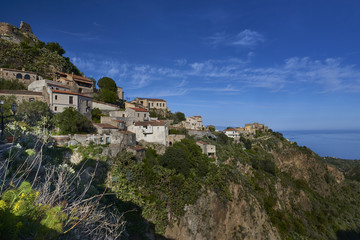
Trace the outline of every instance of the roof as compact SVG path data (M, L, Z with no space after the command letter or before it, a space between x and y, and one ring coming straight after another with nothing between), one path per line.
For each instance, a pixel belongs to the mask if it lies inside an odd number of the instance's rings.
M74 80L78 80L90 83L94 83L93 82L92 80L82 76L76 75L71 74L62 72L56 72L59 74L63 75L72 76Z
M63 88L70 89L69 87L56 84L50 83L46 83L49 85Z
M145 147L139 146L140 145L136 145L128 148L132 149L136 151L140 151L145 150Z
M92 101L98 103L102 104L107 105L121 109L120 108L120 107L116 105L112 104L99 101L95 100Z
M65 94L72 95L76 95L85 97L89 98L93 98L91 97L83 94L75 93L70 91L54 90L52 88L52 92L55 93Z
M149 126L147 125L156 126L165 126L166 124L166 122L159 120L155 120L153 121L149 121L135 122L135 126Z
M104 123L94 123L94 125L104 129L116 129L118 128L110 124Z
M223 130L225 131L238 131L236 129L232 128L228 128L228 129Z
M163 99L149 98L139 98L137 99L143 100L156 101L167 102Z
M42 93L40 92L36 92L25 90L0 90L0 93L7 94L12 94L17 95L15 94L30 95L35 95L42 96Z
M204 142L200 140L196 142L204 145L208 145L208 143Z
M128 131L119 131L120 133L127 134L136 134L134 132Z
M133 108L131 107L129 108L137 112L150 112L146 109L142 108Z
M18 70L16 69L4 68L0 68L1 69L8 71L23 72L24 73L37 74L37 73L29 71Z

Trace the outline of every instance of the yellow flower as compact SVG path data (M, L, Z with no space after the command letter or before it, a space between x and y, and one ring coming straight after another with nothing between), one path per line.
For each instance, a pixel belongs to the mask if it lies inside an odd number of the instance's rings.
M0 200L0 210L5 210L7 207L7 205L5 201L4 200Z
M24 198L26 195L27 194L23 193L20 195L20 199Z
M13 209L15 212L19 210L20 208L20 201L19 201L14 205Z
M40 193L39 192L38 190L36 193L36 197L38 197Z

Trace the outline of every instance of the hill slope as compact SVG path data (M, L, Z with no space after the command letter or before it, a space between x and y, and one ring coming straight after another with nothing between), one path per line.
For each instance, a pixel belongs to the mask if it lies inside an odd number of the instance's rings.
M28 71L33 71L46 78L51 79L53 71L60 71L69 73L73 72L78 75L82 75L75 65L71 63L69 58L62 56L65 52L58 43L45 43L37 39L37 37L33 34L30 25L22 23L22 28L18 28L7 23L0 23L0 67L7 68L20 69L24 68Z

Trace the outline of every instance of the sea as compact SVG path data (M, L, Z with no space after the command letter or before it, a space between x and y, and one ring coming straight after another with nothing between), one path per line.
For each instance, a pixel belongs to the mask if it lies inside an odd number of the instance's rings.
M288 130L280 131L283 135L286 138L293 142L297 142L298 146L306 146L319 155L325 157L325 156L345 159L360 160L360 130L294 130L290 131Z

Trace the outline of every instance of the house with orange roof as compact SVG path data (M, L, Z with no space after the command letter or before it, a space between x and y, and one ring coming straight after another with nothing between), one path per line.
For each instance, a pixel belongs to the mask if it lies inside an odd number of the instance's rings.
M61 83L61 84L71 88L71 91L79 93L87 94L91 94L93 93L95 88L95 84L93 80L87 78L82 76L76 75L72 73L71 74L62 72L55 72L54 75L54 80Z
M126 118L130 119L134 122L144 121L148 121L150 116L149 112L150 111L144 108L136 107L128 107L130 108L126 108L125 112L126 114Z
M134 103L143 106L144 108L151 109L161 109L166 110L167 108L167 103L164 99L150 98L135 98Z
M238 138L240 135L238 131L236 129L232 128L228 128L224 130L225 135L227 135L229 137L234 138Z

